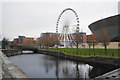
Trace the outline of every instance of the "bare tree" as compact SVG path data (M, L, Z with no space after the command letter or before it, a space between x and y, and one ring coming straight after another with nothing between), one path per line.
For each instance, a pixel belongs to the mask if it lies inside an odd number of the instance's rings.
M7 49L9 46L10 41L6 38L4 37L2 41L2 49Z
M40 39L39 44L40 44L46 48L52 47L57 44L59 45L60 43L57 37L56 36L56 35L49 36L51 35L48 34L45 36L40 37Z
M47 42L47 41L45 36L41 36L38 41L38 44L41 46L45 47Z
M90 49L92 45L91 36L90 34L87 38L87 42L89 49L89 55L90 53Z
M58 34L57 34L52 37L53 45L57 45L57 49L58 49L58 45L60 45L60 42L58 38Z
M78 48L81 41L82 36L80 36L79 29L80 28L78 28L75 33L74 36L74 40L76 44L77 50L77 55L78 53Z
M109 45L110 41L109 35L106 29L107 28L101 28L101 32L100 37L99 36L100 41L104 47L105 51L106 54L107 52L107 46Z
M90 41L91 41L93 48L93 52L95 47L98 43L98 39L96 35L95 34L94 32L90 37Z
M38 44L41 49L42 44L42 38L40 37L41 38L37 38L36 42L37 46Z

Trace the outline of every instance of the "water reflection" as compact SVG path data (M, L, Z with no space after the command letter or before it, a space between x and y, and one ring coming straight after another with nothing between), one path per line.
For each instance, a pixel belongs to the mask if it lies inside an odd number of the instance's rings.
M58 58L51 56L40 54L26 54L28 55L23 54L25 55L20 55L9 57L12 61L20 67L23 71L27 73L29 77L34 78L59 78L57 79L62 78L87 78L89 79L91 74L91 72L93 76L94 75L93 73L95 73L95 71L93 72L93 69L98 69L94 67L87 64L76 62L71 61L59 58ZM101 70L100 68L99 70Z
M89 73L92 69L93 67L87 64L80 63L76 62L76 63L71 61L65 60L64 60L50 56L43 56L44 60L43 64L44 62L44 68L45 66L44 70L45 68L47 73L48 73L48 71L52 69L54 67L55 67L55 71L54 71L57 79L58 78L89 78Z

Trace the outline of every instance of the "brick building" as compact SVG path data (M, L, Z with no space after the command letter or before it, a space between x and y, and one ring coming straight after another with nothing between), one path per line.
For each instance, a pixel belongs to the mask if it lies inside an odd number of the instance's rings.
M17 39L16 37L13 41L13 44L24 44L22 45L30 44L34 44L35 43L34 38L30 37L20 36L19 35Z
M87 36L85 32L81 32L77 33L73 33L73 37L74 36L78 34L81 36L78 38L80 38L82 43L86 43L87 41Z
M48 32L46 33L41 33L41 36L39 37L56 37L57 36L56 33Z
M18 38L16 38L13 40L13 44L18 44Z
M64 35L60 35L58 32L58 34L54 33L46 32L48 33L41 33L41 36L40 37L50 38L51 36L52 40L55 40L57 36L60 41L60 45L64 45L63 41L64 39ZM85 32L79 32L78 34L80 35L79 39L80 38L82 43L86 43L87 41L87 37ZM74 36L78 33L75 33L71 34L73 37L76 37ZM70 39L70 36L67 37ZM38 41L38 40L37 39L37 41Z

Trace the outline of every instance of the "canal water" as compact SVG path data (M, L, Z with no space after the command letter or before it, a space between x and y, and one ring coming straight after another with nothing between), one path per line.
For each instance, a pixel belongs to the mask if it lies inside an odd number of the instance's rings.
M64 59L51 56L42 54L25 54L21 55L18 55L9 57L13 63L14 63L26 73L29 77L34 78L89 78L87 79L92 78L98 76L106 72L107 71L109 71L109 68L102 67L96 66L91 66L91 65L79 62L77 62L69 60Z

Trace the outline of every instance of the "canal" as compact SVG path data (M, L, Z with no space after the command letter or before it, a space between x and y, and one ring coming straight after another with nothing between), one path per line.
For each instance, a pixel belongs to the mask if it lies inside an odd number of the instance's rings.
M29 77L34 78L89 78L87 79L95 77L100 76L100 75L110 71L115 68L113 67L105 67L90 65L85 63L74 61L69 60L65 59L52 56L41 54L37 54L38 53L34 54L25 54L13 56L9 57L9 59L25 72Z

